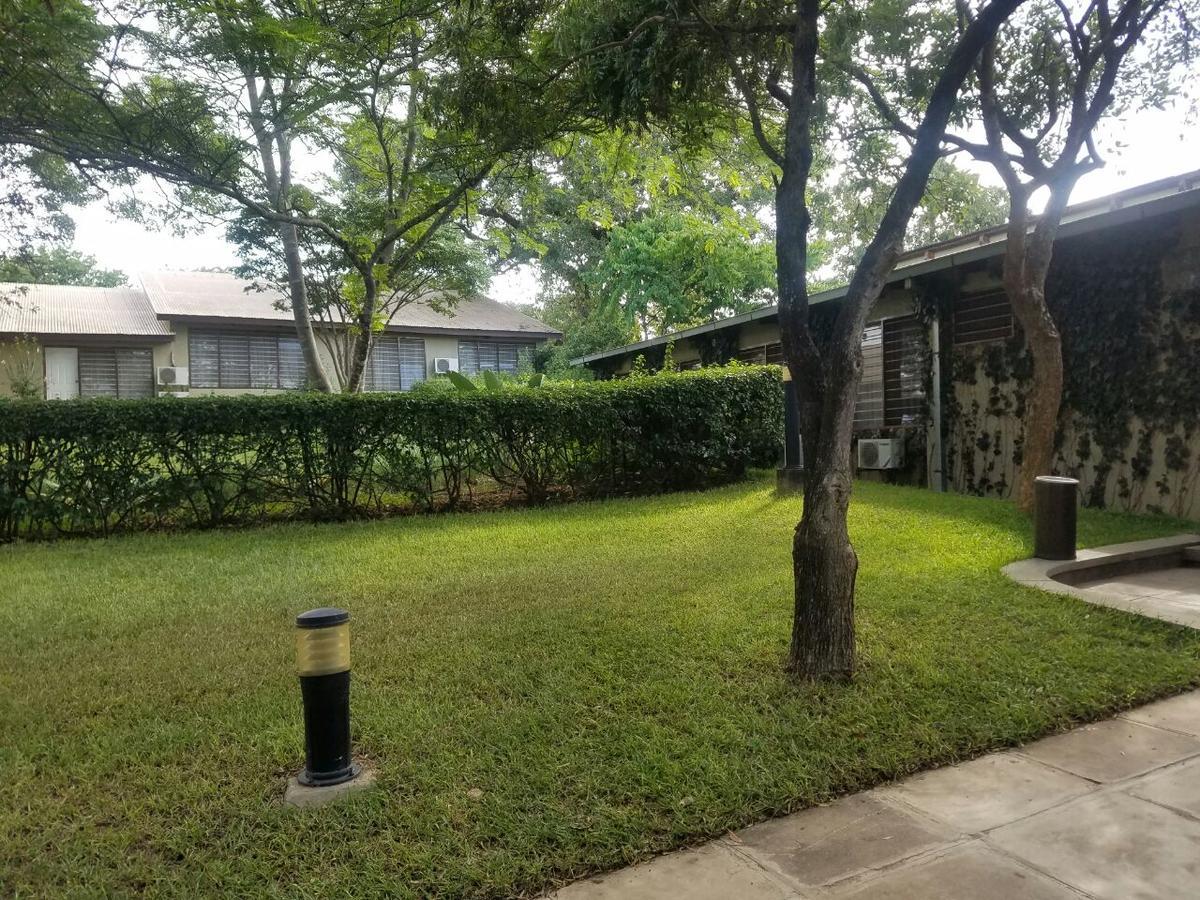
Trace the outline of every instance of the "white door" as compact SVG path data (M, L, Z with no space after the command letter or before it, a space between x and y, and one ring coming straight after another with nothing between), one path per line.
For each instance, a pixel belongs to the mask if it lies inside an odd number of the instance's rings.
M78 348L45 347L46 393L47 399L71 399L79 396Z

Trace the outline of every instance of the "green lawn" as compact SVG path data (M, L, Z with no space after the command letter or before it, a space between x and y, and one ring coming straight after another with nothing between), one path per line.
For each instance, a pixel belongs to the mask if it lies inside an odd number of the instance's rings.
M0 895L207 894L498 896L535 890L920 769L1015 743L1200 682L1200 634L1015 586L997 572L1002 563L1029 555L1028 526L1007 503L859 484L850 515L861 560L858 607L861 673L850 686L796 687L780 675L790 624L789 540L800 502L776 499L764 479L710 492L522 511L0 548ZM326 810L300 812L279 807L285 778L301 764L299 700L293 670L292 618L306 607L347 606L353 613L355 746L377 764L381 788ZM1093 545L1184 530L1179 522L1084 513L1080 541Z

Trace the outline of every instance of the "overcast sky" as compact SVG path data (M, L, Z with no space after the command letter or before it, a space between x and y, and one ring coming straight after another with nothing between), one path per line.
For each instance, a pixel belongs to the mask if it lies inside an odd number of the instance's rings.
M1107 162L1106 167L1085 177L1077 187L1073 201L1086 200L1190 170L1198 167L1195 145L1196 130L1179 112L1146 110L1124 119L1106 122L1099 135L1099 147ZM165 268L184 269L233 266L238 261L231 245L224 240L222 227L180 238L166 230L157 232L110 216L101 203L73 211L77 222L75 246L79 251L95 256L102 267L122 269L131 276L140 270ZM532 302L537 293L537 281L529 267L493 280L490 293L496 299L512 303ZM989 183L1000 184L987 166L971 166Z

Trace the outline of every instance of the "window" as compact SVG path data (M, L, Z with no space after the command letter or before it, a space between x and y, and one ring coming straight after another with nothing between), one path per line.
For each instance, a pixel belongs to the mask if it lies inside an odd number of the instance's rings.
M925 373L927 360L925 349L925 330L917 316L907 316L888 319L865 327L862 344L863 370L855 409L854 428L862 431L919 424L925 411Z
M124 398L150 397L154 395L154 378L152 352L149 348L78 348L79 392L82 397L106 396Z
M884 426L908 426L921 423L925 410L925 388L927 357L925 350L925 330L918 318L914 316L883 321L883 358Z
M781 341L758 346L745 348L738 351L735 358L740 362L751 364L770 364L783 365L783 354Z
M883 427L884 422L883 355L883 328L881 324L873 324L865 327L862 342L862 374L855 409L854 430L871 430Z
M189 333L189 365L191 386L199 388L254 389L301 389L306 383L307 367L299 338L266 333L227 330L191 329Z
M475 375L482 371L487 370L516 375L522 361L530 355L535 345L530 343L478 340L459 340L459 371L466 375Z
M1013 313L1006 294L1001 290L984 294L960 296L955 302L953 310L953 345L958 346L975 343L1009 339L1013 334Z
M400 338L393 335L381 335L374 340L367 370L366 391L408 391L417 383L426 379L426 362L424 340L415 338Z

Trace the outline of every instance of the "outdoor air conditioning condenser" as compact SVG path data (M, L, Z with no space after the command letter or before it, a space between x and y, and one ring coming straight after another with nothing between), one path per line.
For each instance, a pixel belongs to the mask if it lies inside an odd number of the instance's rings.
M459 362L457 358L435 358L434 363L434 370L436 374L445 374L451 372L455 372L459 371Z
M872 469L876 470L897 469L903 467L904 447L903 440L895 438L884 439L860 439L857 444L857 465L859 469Z

